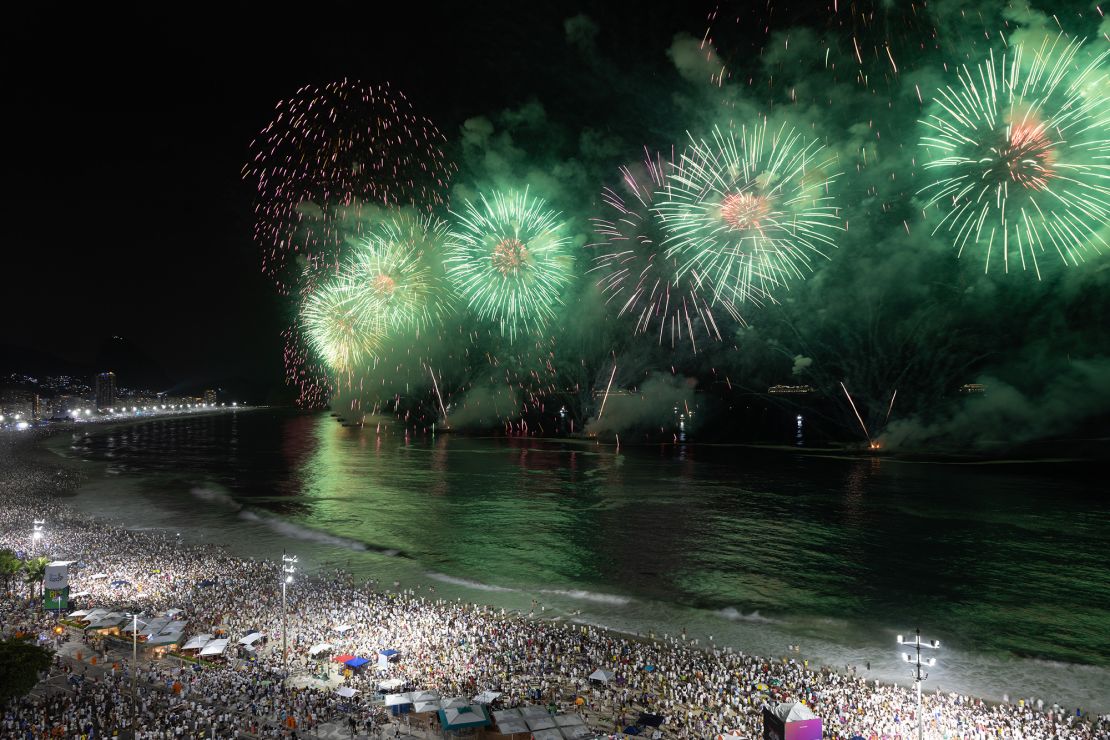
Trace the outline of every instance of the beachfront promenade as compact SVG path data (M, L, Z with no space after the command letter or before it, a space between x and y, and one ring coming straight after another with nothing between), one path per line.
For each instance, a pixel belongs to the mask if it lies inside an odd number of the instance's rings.
M579 722L585 737L608 737L637 722L643 712L663 716L660 731L665 738L711 738L731 730L751 739L761 735L760 707L767 700L803 700L823 719L827 738L916 737L915 693L795 659L757 657L727 650L707 651L682 639L638 640L574 624L546 622L470 604L438 600L433 593L358 581L343 571L295 577L288 587L288 670L282 654L281 562L244 560L219 549L182 545L165 532L135 531L80 516L59 496L80 484L76 476L28 453L29 437L0 439L0 547L74 561L69 573L72 590L89 592L79 605L152 616L179 608L186 640L201 633L228 637L229 649L203 667L168 656L153 661L149 647L141 650L138 666L132 665L130 634L117 638L70 626L56 635L57 617L27 598L26 586L14 586L0 601L0 628L6 634L25 633L57 649L54 667L31 695L5 708L0 726L3 738L134 736L142 738L195 737L394 737L398 731L417 737L442 737L434 712L425 711L394 719L384 705L379 683L392 679L398 691L430 691L442 702L469 704L482 692L499 693L492 709L539 705ZM924 698L926 738L1009 738L1089 740L1110 737L1110 718L1090 717L1072 707L1036 706L1036 700L998 706L969 697L929 691ZM333 655L365 656L371 662L343 677ZM45 536L33 545L30 536L32 520L46 519ZM375 666L380 649L398 651L383 671ZM236 646L242 637L261 632L251 651ZM613 673L605 684L587 678L599 668ZM358 692L341 697L339 687Z

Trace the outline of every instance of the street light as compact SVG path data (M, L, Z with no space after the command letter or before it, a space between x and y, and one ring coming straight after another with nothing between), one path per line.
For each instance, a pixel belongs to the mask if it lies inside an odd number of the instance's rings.
M288 674L288 661L287 638L288 630L287 626L286 593L287 585L293 582L293 574L296 569L297 557L287 555L283 550L282 561L283 578L282 581L282 607L283 627L282 631L283 643L283 665L287 677Z
M922 648L940 649L940 640L933 640L923 643L919 628L914 631L916 635L911 639L904 639L903 635L897 635L897 641L899 645L911 646L915 649L915 654L903 653L904 661L912 665L911 677L914 681L916 689L917 699L918 740L923 740L923 725L921 687L922 682L928 678L928 674L922 671L922 665L931 667L936 665L936 658L930 657L923 661L921 657Z
M130 615L133 620L132 632L133 636L133 657L131 669L131 687L133 715L133 722L137 723L136 679L138 666L137 661L137 622L139 614L133 611Z
M32 545L32 550L34 550L35 545L44 537L44 530L45 520L36 519L33 520Z

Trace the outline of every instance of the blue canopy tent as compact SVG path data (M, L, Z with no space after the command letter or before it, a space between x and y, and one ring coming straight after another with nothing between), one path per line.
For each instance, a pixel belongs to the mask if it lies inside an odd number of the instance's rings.
M491 722L485 709L480 706L468 705L460 707L441 710L437 712L442 730L446 732L451 732L464 729L488 726Z
M358 669L370 662L368 659L359 656L355 656L343 662L352 669Z
M377 666L379 669L383 670L387 669L390 661L395 659L399 655L399 651L392 649L382 649L378 651Z

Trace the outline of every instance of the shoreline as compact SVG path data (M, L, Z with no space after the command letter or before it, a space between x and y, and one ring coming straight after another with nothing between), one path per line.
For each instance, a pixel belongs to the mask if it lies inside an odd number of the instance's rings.
M516 617L510 614L505 617L510 624L520 619L545 630L568 630L574 632L580 629L601 635L610 641L614 640L637 645L642 649L664 652L673 651L702 655L706 657L710 655L708 646L697 646L671 638L667 640L646 636L640 633L627 633L609 628L588 627L558 618L530 618L522 613ZM38 436L32 439L23 439L13 443L9 440L9 454L30 455L36 458L38 463L50 467L56 467L80 475L81 463L75 460L71 465L62 465L60 461L72 459L47 448L44 443L58 433L73 432L73 428L50 430L55 433ZM75 487L66 492L54 491L54 500L71 515L77 514L77 519L82 520L79 524L87 529L98 528L117 528L123 525L118 519L102 520L94 518L89 519L87 514L74 511L71 498L75 493ZM825 667L818 669L824 674L837 676L839 681L864 681L860 677L849 674L840 673ZM228 552L221 555L242 567L248 565L238 556L231 556ZM773 664L783 661L784 666L789 658L759 658L758 660ZM157 533L132 533L132 535L142 538L150 537L157 538ZM321 576L309 577L304 580L310 583L326 580ZM474 608L485 611L496 608L485 604ZM906 691L883 684L883 689L889 691ZM392 594L390 598L399 597L401 594ZM134 422L152 421L150 418Z
M542 618L551 623L584 624L625 637L648 639L648 634L678 633L682 615L676 614L669 603L602 588L602 592L582 589L575 585L530 586L496 581L484 584L473 576L441 573L433 566L377 543L364 540L347 540L306 524L287 519L236 501L234 508L222 511L236 531L190 539L193 544L221 548L235 557L247 559L271 559L273 548L260 553L246 546L254 527L262 527L267 535L288 541L292 549L311 563L316 574L338 566L359 574L394 579L402 562L407 570L398 579L419 589L434 585L433 593L446 592L470 602L525 615L528 596L534 597L551 609ZM747 634L776 633L775 646L806 642L806 657L816 665L826 665L842 671L847 665L863 666L865 662L879 660L868 677L901 687L901 670L894 674L879 667L885 656L878 656L853 635L834 633L812 625L809 616L803 623L760 615L759 611L750 614L728 607L694 607L704 623L693 627L692 640L736 628ZM1000 701L1026 678L1047 671L1059 673L1090 673L1086 680L1103 682L1108 666L1095 663L1080 663L1041 655L970 653L946 653L952 665L962 665L962 671L952 667L952 680L977 662L969 676L994 670L1014 672L1012 679L992 691L968 679L954 687L942 671L935 687L987 697L989 701ZM114 476L103 473L109 462L84 459L47 448L51 434L33 444L49 461L85 475L81 489L96 481L108 487L127 482L129 475ZM183 503L166 509L166 500L144 495L150 507L180 515L180 509L190 504L210 504L213 500L194 487ZM741 640L731 640L733 648L784 658L764 641ZM1033 688L1015 689L1056 697L1070 695L1063 683L1055 684L1035 680ZM673 629L642 618L644 612L663 614L661 608L670 615ZM186 532L186 540L198 531L198 524L171 524L154 529ZM109 515L104 521L114 526L126 526L119 516ZM103 466L99 473L88 477L90 462ZM151 420L138 419L102 427L124 426ZM558 442L559 438L525 438L529 441ZM219 511L226 501L217 501L212 510ZM327 555L313 559L312 548ZM837 648L831 654L818 643ZM1083 704L1099 703L1084 697ZM584 612L594 612L587 617L578 618ZM100 516L83 510L85 516Z

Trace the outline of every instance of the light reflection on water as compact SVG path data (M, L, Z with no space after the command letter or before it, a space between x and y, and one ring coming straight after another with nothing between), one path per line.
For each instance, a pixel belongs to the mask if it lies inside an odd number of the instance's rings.
M327 415L256 413L161 421L92 434L74 442L74 452L123 472L78 498L87 509L117 512L140 496L147 505L135 517L144 526L189 526L190 538L231 544L243 553L272 557L285 546L299 548L308 564L341 564L383 581L436 586L437 593L527 610L533 597L561 618L580 618L632 631L687 632L756 652L780 653L785 645L801 642L813 656L837 663L872 661L877 677L900 678L892 635L919 626L951 646L935 674L942 685L988 693L1056 685L1069 698L1110 696L1110 560L1103 533L1110 522L1110 503L1073 468L1062 465L961 466L906 463L877 457L833 459L798 454L689 444L612 449L585 442L440 436L409 440L370 428L344 428ZM1099 663L1101 668L1075 670L1012 657L1015 653L1056 661Z

